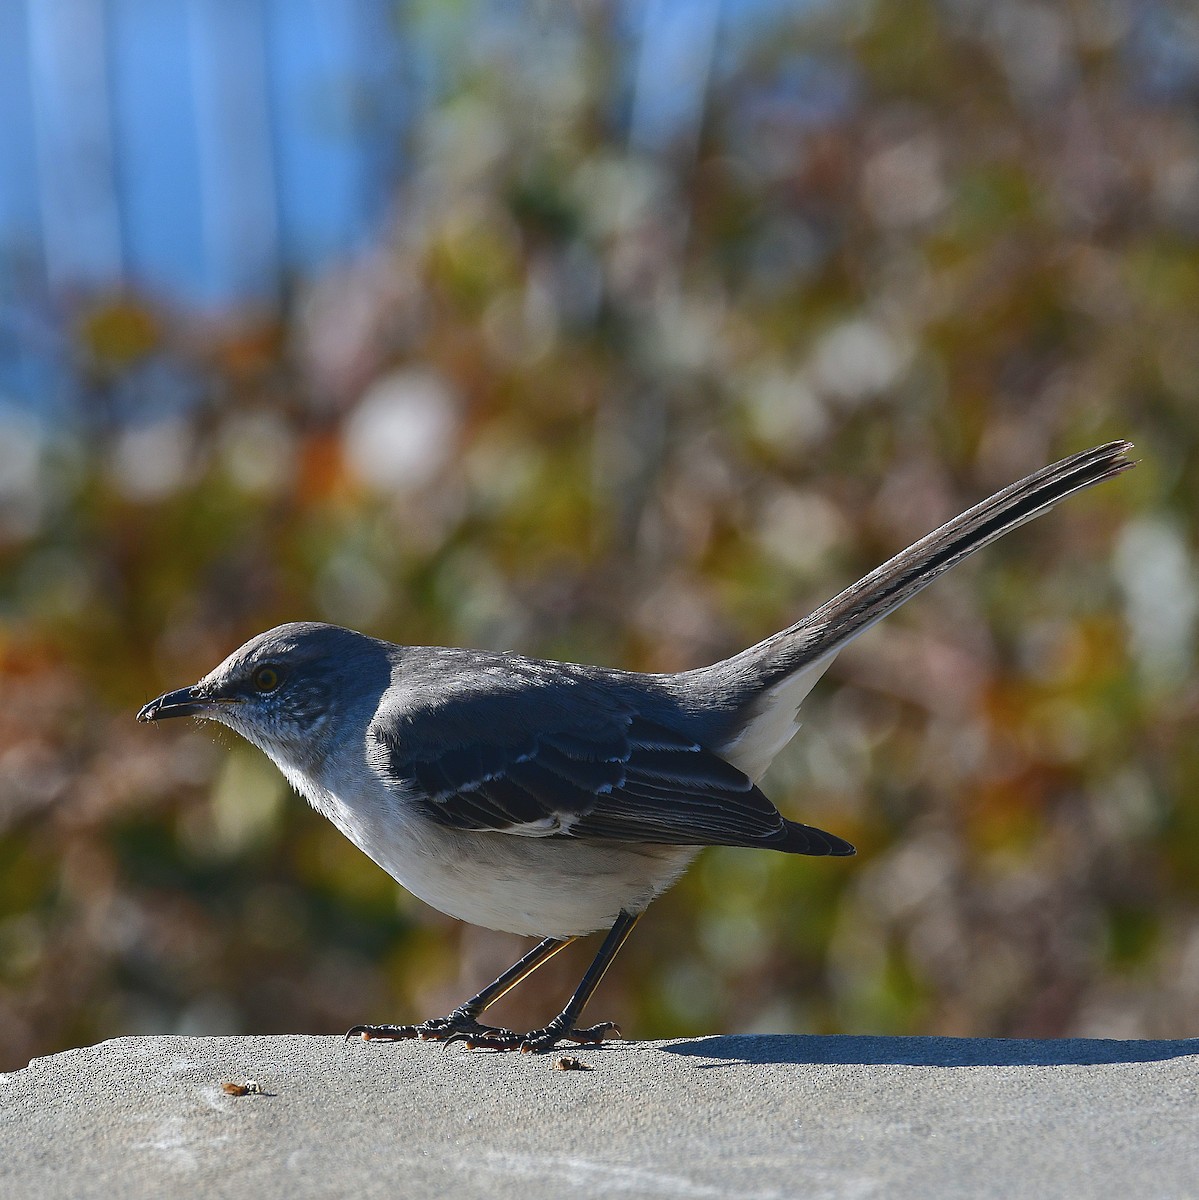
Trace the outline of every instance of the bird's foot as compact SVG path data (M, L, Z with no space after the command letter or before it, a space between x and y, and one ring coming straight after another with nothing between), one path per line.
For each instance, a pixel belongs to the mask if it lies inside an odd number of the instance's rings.
M622 1037L619 1026L613 1022L605 1022L586 1028L570 1027L556 1020L543 1029L522 1033L481 1024L468 1014L457 1011L447 1017L409 1025L358 1025L347 1031L346 1038L359 1037L364 1040L395 1041L416 1039L446 1043L461 1042L469 1049L479 1048L527 1053L545 1053L565 1040L582 1045L598 1045L609 1035Z
M523 1033L500 1029L455 1034L449 1040L465 1042L469 1048L480 1048L501 1051L519 1051L523 1053L544 1053L554 1048L563 1040L582 1045L598 1045L609 1035L619 1038L621 1034L620 1027L613 1022L605 1022L586 1028L580 1028L553 1021L545 1028Z
M382 1041L420 1040L446 1042L457 1040L470 1040L487 1035L508 1033L507 1031L480 1024L473 1015L462 1010L457 1010L443 1018L436 1018L417 1024L396 1025L390 1024L372 1025L368 1024L356 1025L346 1032L345 1040L358 1036L365 1041L375 1040Z

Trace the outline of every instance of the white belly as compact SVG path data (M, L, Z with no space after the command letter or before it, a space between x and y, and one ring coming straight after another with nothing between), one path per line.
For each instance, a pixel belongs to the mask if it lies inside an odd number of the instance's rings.
M621 912L639 913L678 878L699 851L693 847L632 846L620 843L597 844L560 839L529 838L504 834L453 830L430 824L420 831L410 830L406 845L398 855L380 847L362 848L412 893L443 912L477 925L525 935L567 937L609 928Z
M286 772L297 789L351 841L414 895L440 911L476 925L522 935L565 937L582 935L610 927L622 910L637 914L676 880L699 852L697 847L588 842L452 829L412 814L374 780L365 780L352 805L297 772Z

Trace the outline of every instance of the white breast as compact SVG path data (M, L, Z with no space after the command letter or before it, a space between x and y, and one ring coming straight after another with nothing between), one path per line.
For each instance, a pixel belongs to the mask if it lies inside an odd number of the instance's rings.
M574 937L610 927L622 910L637 914L679 877L699 851L697 847L601 843L452 829L424 817L375 777L364 762L360 770L337 771L337 778L353 780L336 795L320 782L275 760L294 787L350 840L409 891L441 912L480 926L530 936Z

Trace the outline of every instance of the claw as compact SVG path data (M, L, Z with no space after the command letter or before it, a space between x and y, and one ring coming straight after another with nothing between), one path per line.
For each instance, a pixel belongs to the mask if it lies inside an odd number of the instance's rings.
M598 1045L610 1034L618 1038L622 1036L620 1028L613 1022L606 1022L583 1029L562 1027L554 1022L544 1028L521 1034L505 1029L482 1025L466 1014L456 1012L448 1017L431 1020L418 1025L356 1025L347 1032L346 1040L356 1035L366 1041L395 1041L412 1039L440 1042L443 1046L462 1041L468 1050L485 1049L503 1052L518 1051L523 1054L540 1054L551 1050L564 1040L581 1045Z

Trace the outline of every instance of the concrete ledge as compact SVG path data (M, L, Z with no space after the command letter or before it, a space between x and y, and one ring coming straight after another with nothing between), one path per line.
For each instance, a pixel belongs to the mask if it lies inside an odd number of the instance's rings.
M1142 1042L961 1040L917 1038L740 1036L657 1043L626 1042L573 1052L591 1071L559 1070L552 1056L499 1055L431 1044L345 1044L337 1037L125 1038L36 1060L24 1070L0 1076L0 1194L11 1200L60 1197L327 1197L669 1197L756 1200L778 1197L1184 1197L1199 1190L1199 1040ZM257 1080L267 1094L228 1095L221 1084Z

